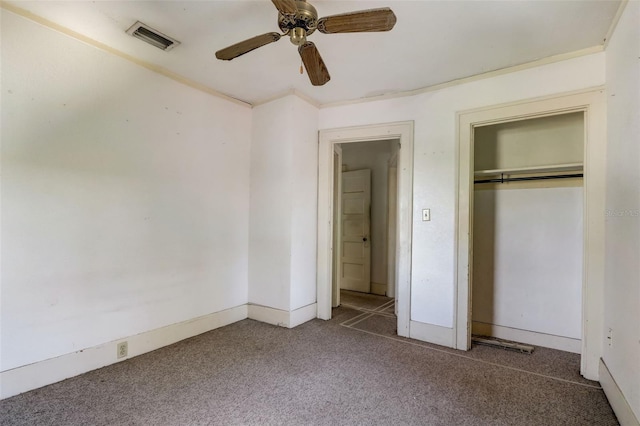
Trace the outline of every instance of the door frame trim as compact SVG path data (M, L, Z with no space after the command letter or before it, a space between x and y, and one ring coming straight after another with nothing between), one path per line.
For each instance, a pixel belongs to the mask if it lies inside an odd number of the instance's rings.
M331 319L331 303L333 251L333 153L335 144L389 140L400 140L398 160L398 203L397 222L398 220L396 247L397 252L396 263L396 284L398 311L398 335L409 337L411 274L413 200L413 155L414 121L401 122L321 130L319 134L318 180L318 220L317 249L317 317L326 320Z
M598 380L599 360L602 354L603 325L604 253L606 154L606 99L604 87L597 87L592 89L461 112L457 113L458 129L458 184L456 214L457 218L456 276L454 292L456 299L454 321L456 349L469 350L471 342L471 284L473 199L473 128L481 126L582 111L584 115L585 136L584 145L584 202L582 317L582 339L581 374L587 379Z
M341 174L343 161L342 154L342 148L337 144L333 144L333 162L334 166L333 175L333 190L332 199L334 203L332 207L332 219L336 221L336 225L332 230L332 245L338 243L333 256L332 261L341 258L341 248L339 243L341 232L342 224L340 219L342 214L342 182L339 177ZM333 307L338 307L340 304L340 294L341 282L340 275L335 264L339 262L339 260L332 265L331 302ZM335 156L337 156L337 163L339 170L335 168L336 165Z

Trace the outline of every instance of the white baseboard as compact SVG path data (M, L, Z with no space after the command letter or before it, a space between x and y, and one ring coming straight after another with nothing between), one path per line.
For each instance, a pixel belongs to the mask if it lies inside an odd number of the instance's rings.
M576 339L535 332L474 321L472 324L472 330L473 334L495 337L501 339L509 340L522 343L565 351L580 354L582 351L582 343L580 339Z
M409 337L418 340L424 341L435 344L452 348L454 348L454 329L420 322L414 321L410 321L409 333Z
M387 285L378 283L371 282L371 287L370 289L372 294L381 295L386 295L387 289Z
M292 328L317 317L317 304L313 303L290 312L256 305L242 305L179 323L87 348L68 354L0 372L0 400L44 386L128 359L212 330L248 318L276 325ZM128 357L117 359L117 345L125 340L128 345Z
M314 303L292 311L289 311L253 304L248 305L248 318L274 325L288 328L292 328L317 317L317 304Z
M639 426L640 422L639 421L618 385L603 360L600 358L599 369L599 380L606 396L619 422L623 426Z
M0 372L0 400L47 385L134 357L209 331L248 318L247 305L239 306L139 334L42 361L5 371ZM128 356L117 360L117 344L124 341L128 341Z
M270 324L283 327L288 327L289 321L289 311L282 310L264 306L252 304L248 304L248 318L251 319Z
M318 304L315 303L299 308L295 310L290 313L290 320L289 327L293 328L298 326L317 317L317 305Z

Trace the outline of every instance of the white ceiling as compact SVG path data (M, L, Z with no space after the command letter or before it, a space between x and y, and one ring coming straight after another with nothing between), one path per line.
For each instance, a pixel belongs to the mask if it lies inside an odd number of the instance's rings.
M311 0L321 16L389 5L397 16L397 24L390 33L329 34L314 33L308 38L316 44L331 74L331 80L323 87L312 87L306 75L299 75L300 61L296 48L286 37L231 61L220 61L215 58L215 51L256 35L278 30L276 10L270 1L114 1L22 1L9 3L140 59L160 66L227 95L254 104L295 89L323 104L418 89L551 56L602 45L621 1L556 1L552 0L514 1L347 1ZM180 41L181 45L167 53L125 34L126 30L138 20Z

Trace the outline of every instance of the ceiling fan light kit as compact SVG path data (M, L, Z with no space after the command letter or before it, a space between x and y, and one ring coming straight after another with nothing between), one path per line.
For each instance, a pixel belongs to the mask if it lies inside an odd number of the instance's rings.
M227 47L216 52L216 57L221 60L230 60L263 46L277 41L284 35L288 35L292 44L298 46L299 53L312 85L319 86L326 84L330 79L329 72L314 43L307 41L307 37L316 31L326 34L364 32L375 32L390 31L396 23L396 16L390 8L371 9L329 16L318 19L317 11L313 6L304 0L271 0L278 11L278 25L283 34L273 32L259 35Z

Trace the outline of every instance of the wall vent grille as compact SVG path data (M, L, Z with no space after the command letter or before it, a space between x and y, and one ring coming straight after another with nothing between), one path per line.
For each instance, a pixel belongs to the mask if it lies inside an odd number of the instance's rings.
M125 32L130 35L156 47L162 50L168 51L180 44L180 42L172 38L165 35L143 23L138 21Z

